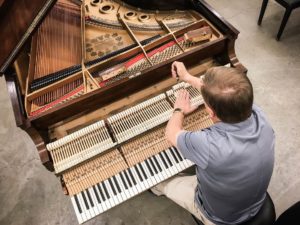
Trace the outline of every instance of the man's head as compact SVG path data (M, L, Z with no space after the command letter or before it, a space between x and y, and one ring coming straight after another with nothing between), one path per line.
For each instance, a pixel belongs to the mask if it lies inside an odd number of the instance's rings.
M247 76L238 70L233 68L221 67L215 67L209 69L206 73L203 79L203 85L201 88L201 92L203 97L206 104L221 121L227 123L236 123L241 122L245 120L251 115L253 100L253 90L252 85L250 81Z

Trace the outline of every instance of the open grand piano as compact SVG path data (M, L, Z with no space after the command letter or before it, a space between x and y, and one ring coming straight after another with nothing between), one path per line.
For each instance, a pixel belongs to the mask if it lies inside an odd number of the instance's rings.
M210 126L212 122L204 110L202 97L199 91L184 83L177 83L170 75L170 65L174 60L183 61L192 75L199 76L212 66L227 65L246 71L235 55L234 44L239 32L217 14L205 1L195 0L151 1L88 0L84 1L51 0L31 1L14 1L2 0L0 4L0 24L3 29L0 35L0 72L4 74L12 103L17 125L29 134L36 146L42 163L59 177L64 191L69 195L79 222L82 223L144 191L193 165L190 161L186 160L177 149L171 146L164 138L164 129L171 114L177 91L184 88L190 92L192 104L199 106L196 111L185 118L184 128L188 130L198 130Z

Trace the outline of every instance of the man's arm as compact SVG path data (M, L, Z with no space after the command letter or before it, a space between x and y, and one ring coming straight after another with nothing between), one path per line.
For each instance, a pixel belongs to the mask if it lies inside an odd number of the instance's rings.
M177 147L177 138L180 133L184 131L182 126L183 122L184 116L183 112L179 112L179 111L173 113L171 118L168 122L166 129L166 138L173 146Z
M196 109L198 107L194 106L195 107L191 106L189 97L189 93L185 90L184 89L179 91L174 106L174 111L167 125L166 130L166 138L173 146L177 147L177 138L180 133L184 131L183 126L184 115L190 113Z

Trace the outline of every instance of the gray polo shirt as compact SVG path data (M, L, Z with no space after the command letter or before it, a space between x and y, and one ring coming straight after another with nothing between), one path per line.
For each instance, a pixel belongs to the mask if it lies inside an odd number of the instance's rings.
M234 124L229 124L221 122L217 123L210 127L196 132L183 132L178 136L177 143L178 148L186 158L190 160L196 164L197 171L198 186L196 191L195 200L204 214L215 224L237 224L248 219L256 214L263 203L272 173L274 162L274 147L275 139L274 132L263 113L258 107L254 105L251 116L246 120L242 122Z

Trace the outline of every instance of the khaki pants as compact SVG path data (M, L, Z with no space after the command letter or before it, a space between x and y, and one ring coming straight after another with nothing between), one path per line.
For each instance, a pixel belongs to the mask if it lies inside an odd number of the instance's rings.
M188 211L200 220L206 225L215 225L214 223L207 219L198 207L197 203L195 201L195 192L197 185L197 179L196 175L178 175L174 177L160 183L151 189L155 195L164 195Z

